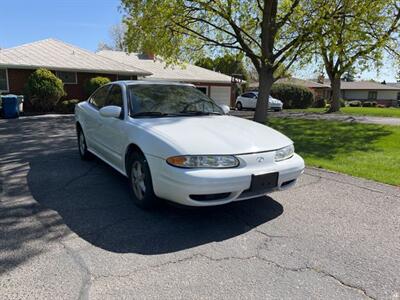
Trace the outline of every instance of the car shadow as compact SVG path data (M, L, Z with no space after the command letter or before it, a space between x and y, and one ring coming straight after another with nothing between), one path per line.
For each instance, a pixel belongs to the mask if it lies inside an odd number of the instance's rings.
M150 255L174 252L217 241L222 241L242 234L257 226L280 216L283 212L283 206L268 196L216 207L200 208L188 208L165 204L153 211L147 211L137 208L129 197L128 187L126 178L98 159L88 162L84 162L80 160L76 150L61 151L48 155L43 159L31 160L28 178L28 184L30 192L36 201L45 208L56 211L70 230L88 242L105 250L120 253L136 253Z

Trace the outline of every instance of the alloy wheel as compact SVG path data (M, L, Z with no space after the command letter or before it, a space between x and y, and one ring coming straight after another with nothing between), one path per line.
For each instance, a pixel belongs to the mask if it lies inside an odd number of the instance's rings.
M132 164L131 172L131 176L132 184L133 191L138 200L142 200L144 198L146 190L145 179L145 174L143 171L143 167L141 163L142 162L136 161Z

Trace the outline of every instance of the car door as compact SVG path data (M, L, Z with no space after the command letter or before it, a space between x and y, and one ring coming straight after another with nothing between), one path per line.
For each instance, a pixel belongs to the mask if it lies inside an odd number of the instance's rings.
M256 93L249 93L248 103L248 107L252 109L255 109L256 107L257 102L257 98L258 98Z
M248 108L249 106L249 93L245 93L240 96L240 101L242 104L243 108Z
M105 106L108 93L111 85L105 85L107 86L100 87L96 92L92 94L88 101L89 105L88 106L85 125L84 131L86 139L89 149L93 150L94 152L99 153L100 147L99 142L98 129L100 125L99 112L100 109Z
M126 101L124 101L124 88L118 84L113 84L110 89L106 102L106 106L111 105L121 107L121 114L119 118L107 117L100 116L100 125L98 129L99 142L101 154L108 162L119 169L123 169L124 159L124 147L127 138L126 134L126 130L124 130L125 121Z

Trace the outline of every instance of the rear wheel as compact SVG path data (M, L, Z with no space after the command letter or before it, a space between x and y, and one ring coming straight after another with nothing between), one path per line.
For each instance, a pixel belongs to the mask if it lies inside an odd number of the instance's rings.
M242 110L243 108L242 103L241 102L237 102L236 105L237 110Z
M133 152L129 158L128 167L129 182L131 197L134 203L138 206L145 209L152 208L159 204L159 200L154 193L151 176L150 169L148 165L147 161L142 153L137 152Z
M78 147L79 153L82 160L89 160L92 158L92 154L88 151L85 136L81 128L79 127L77 131Z

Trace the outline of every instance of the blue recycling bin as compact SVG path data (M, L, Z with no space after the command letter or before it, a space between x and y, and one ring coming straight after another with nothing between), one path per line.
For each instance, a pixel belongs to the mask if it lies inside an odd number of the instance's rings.
M13 118L18 118L19 116L19 103L18 96L14 95L7 95L5 96L1 96L2 104L3 117L8 119Z

